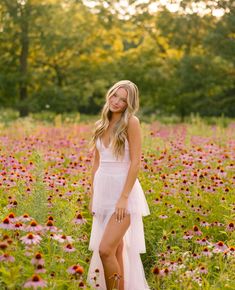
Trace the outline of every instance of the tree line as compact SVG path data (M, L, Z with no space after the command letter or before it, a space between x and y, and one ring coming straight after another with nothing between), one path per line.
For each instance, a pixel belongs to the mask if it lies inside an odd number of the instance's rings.
M123 12L114 5L119 1L96 1L96 7L90 7L82 1L70 0L0 0L0 102L2 107L11 107L19 110L21 116L25 116L30 112L49 110L60 113L78 111L89 114L98 113L103 105L106 91L115 82L122 79L129 79L136 83L140 90L140 105L143 113L176 114L183 118L193 112L206 116L222 115L235 117L235 8L232 1L204 1L208 13L202 14L189 8L199 1L184 0L179 2L180 10L171 13L163 4L155 13L150 10L151 1L144 3L129 1L135 8L135 13ZM213 16L214 7L223 9L224 13L221 17Z

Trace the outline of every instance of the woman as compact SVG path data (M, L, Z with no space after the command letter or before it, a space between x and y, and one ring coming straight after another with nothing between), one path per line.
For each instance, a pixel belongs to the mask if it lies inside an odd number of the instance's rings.
M101 119L96 122L93 135L91 141L95 154L92 168L91 197L89 205L89 209L93 216L92 228L89 245L89 250L93 251L88 272L87 282L95 289L109 290L113 289L124 290L144 290L149 289L145 276L140 254L146 252L142 217L150 214L148 205L145 198L144 193L137 177L141 162L141 132L139 120L134 114L138 111L139 105L139 94L137 86L129 80L122 80L113 85L108 91L106 95L106 102L102 110Z

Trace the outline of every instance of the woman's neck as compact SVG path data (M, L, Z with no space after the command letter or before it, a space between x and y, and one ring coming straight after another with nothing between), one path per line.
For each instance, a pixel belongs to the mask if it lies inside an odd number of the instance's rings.
M113 113L112 114L110 121L109 120L110 124L111 124L115 123L121 119L121 114L117 114Z

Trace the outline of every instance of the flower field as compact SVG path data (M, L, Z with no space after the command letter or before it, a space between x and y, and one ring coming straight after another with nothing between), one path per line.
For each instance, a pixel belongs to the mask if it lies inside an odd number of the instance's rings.
M235 199L234 195L235 173L235 125L232 121L227 127L216 125L207 125L201 121L188 124L171 124L167 125L157 122L150 124L142 123L142 167L138 177L146 196L151 214L143 219L144 223L147 253L141 255L145 270L147 280L152 289L235 289ZM88 211L88 205L90 190L92 152L89 147L89 139L94 123L54 124L19 119L6 126L0 124L0 274L0 289L22 289L26 288L43 289L90 289L86 284L86 275L92 253L88 249L92 218Z

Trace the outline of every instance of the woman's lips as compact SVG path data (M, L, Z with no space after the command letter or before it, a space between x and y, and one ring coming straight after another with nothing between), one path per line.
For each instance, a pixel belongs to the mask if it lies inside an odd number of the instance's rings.
M120 108L114 105L112 105L113 108L118 109Z

